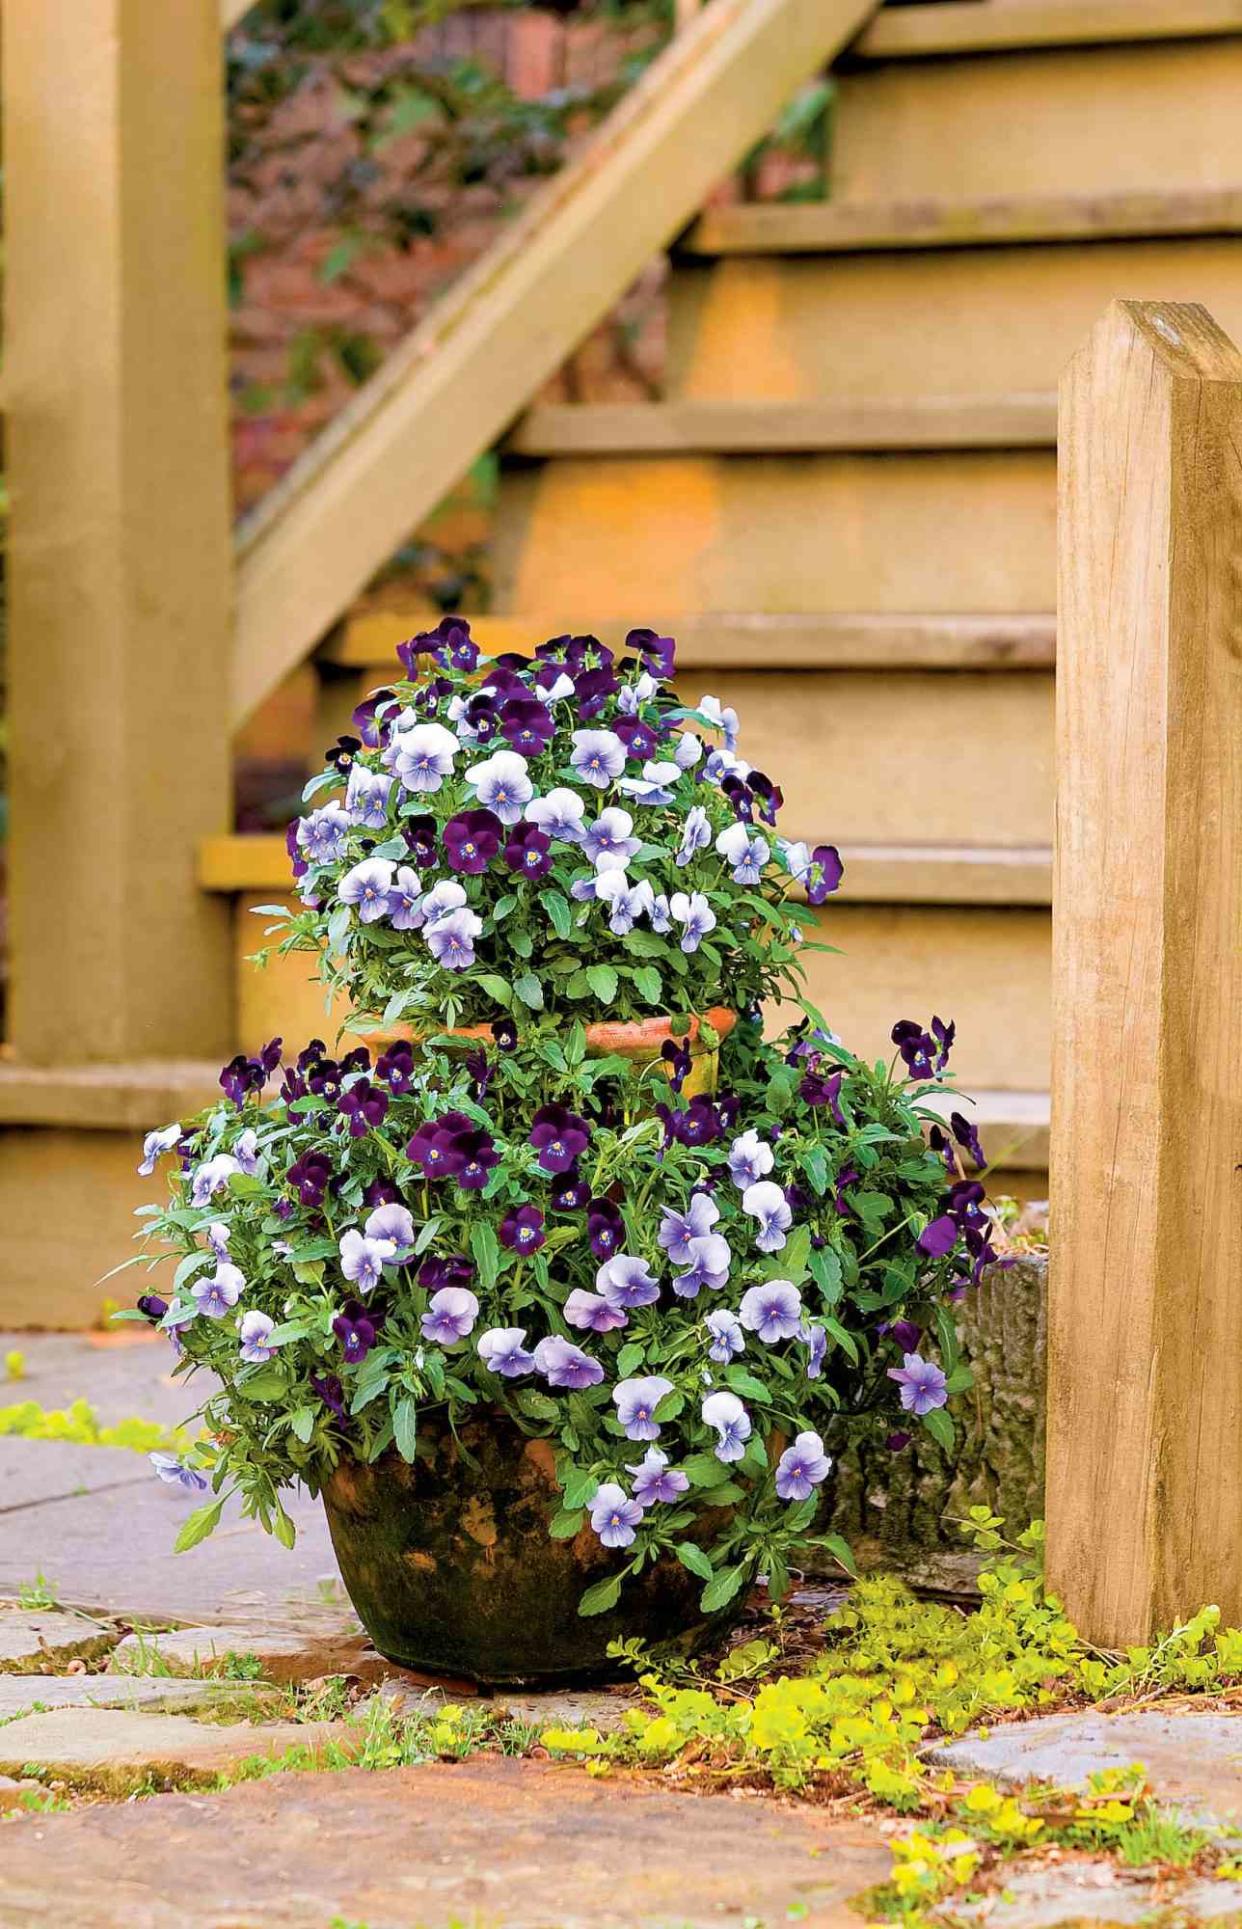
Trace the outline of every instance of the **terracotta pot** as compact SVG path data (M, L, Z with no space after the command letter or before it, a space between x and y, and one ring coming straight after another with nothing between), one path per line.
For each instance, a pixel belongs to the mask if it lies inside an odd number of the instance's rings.
M672 1020L666 1015L639 1021L597 1021L585 1027L588 1057L620 1056L628 1061L637 1072L661 1061L661 1045L672 1036ZM683 1086L683 1096L692 1097L715 1092L718 1075L718 1044L708 1044L700 1038L701 1018L690 1016L688 1032L678 1035L689 1040L693 1066ZM384 1031L367 1033L364 1041L373 1048L399 1040L416 1043L429 1034L403 1024ZM464 1046L491 1039L491 1025L483 1024L450 1029L441 1035L460 1042ZM716 1006L705 1015L719 1041L729 1035L738 1020L735 1011Z
M697 1605L702 1583L675 1561L661 1561L625 1582L617 1608L598 1616L580 1617L576 1608L584 1589L616 1572L623 1556L602 1546L588 1525L572 1540L553 1540L547 1528L559 1505L551 1441L527 1439L499 1409L487 1407L461 1421L456 1439L439 1414L420 1422L418 1460L410 1466L391 1450L373 1464L341 1461L322 1490L332 1541L349 1595L376 1649L399 1666L496 1684L577 1682L618 1672L606 1653L609 1641L636 1636L690 1653L728 1626L729 1614L704 1618ZM719 1510L698 1515L692 1534L710 1544L725 1517Z

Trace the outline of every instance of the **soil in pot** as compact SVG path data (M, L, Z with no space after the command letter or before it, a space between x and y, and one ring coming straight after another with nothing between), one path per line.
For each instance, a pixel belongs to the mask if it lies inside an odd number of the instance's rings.
M419 1456L412 1466L391 1449L372 1465L343 1459L322 1490L334 1548L349 1595L376 1649L398 1665L498 1685L572 1683L619 1673L606 1653L610 1641L634 1637L689 1653L728 1629L730 1615L703 1616L697 1604L703 1583L674 1560L663 1561L626 1580L617 1607L598 1616L580 1617L577 1604L587 1587L618 1572L625 1555L603 1548L588 1524L571 1540L553 1540L547 1527L559 1504L551 1441L527 1439L505 1413L484 1408L461 1423L456 1439L438 1414L420 1423ZM699 1515L693 1536L711 1542L723 1518L719 1513Z

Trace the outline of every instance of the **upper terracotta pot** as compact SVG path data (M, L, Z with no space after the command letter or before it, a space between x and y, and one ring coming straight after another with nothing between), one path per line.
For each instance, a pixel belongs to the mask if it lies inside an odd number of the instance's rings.
M661 1060L662 1045L673 1036L673 1020L665 1014L638 1021L600 1020L585 1026L587 1055L594 1058L619 1055L639 1070ZM737 1013L722 1007L713 1007L704 1015L716 1035L716 1044L701 1039L701 1018L697 1015L690 1016L687 1030L676 1035L689 1043L692 1065L682 1089L686 1098L712 1093L716 1088L718 1068L718 1044L735 1028ZM383 1031L365 1034L368 1045L383 1045L402 1039L416 1044L431 1034L472 1043L492 1039L491 1025L483 1024L451 1028L441 1033L432 1034L404 1024Z

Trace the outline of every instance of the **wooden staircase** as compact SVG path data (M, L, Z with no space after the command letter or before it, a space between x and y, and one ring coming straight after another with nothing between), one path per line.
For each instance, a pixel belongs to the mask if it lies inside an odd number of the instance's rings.
M786 833L842 845L847 881L824 926L843 956L816 960L814 994L851 1044L878 1055L897 1016L954 1016L962 1087L973 1092L1003 1187L1042 1192L1047 1154L1056 381L1062 365L1113 295L1198 299L1237 337L1242 325L1242 0L939 0L880 11L837 63L831 194L822 204L711 206L678 240L671 279L668 396L658 405L532 408L507 434L494 554L495 612L476 621L484 642L502 649L574 626L616 641L636 621L677 634L687 693L713 689L742 713L745 754L784 783ZM377 393L242 541L234 714L241 715L348 603L402 517L420 515L430 484L411 452L430 447L441 485L449 447L467 461L466 431L493 434L503 403L504 327L482 275L435 340L377 379ZM206 1068L194 1062L170 1082L168 1066L0 1074L0 1204L16 1198L32 1232L16 1266L18 1297L41 1272L40 1214L63 1199L36 1138L53 1129L108 1173L81 1189L80 1271L101 1240L96 1200L115 1204L106 1242L119 1258L133 1198L131 1123L161 1124L202 1095ZM323 997L294 960L257 975L243 962L263 940L252 906L278 898L288 878L282 839L219 837L199 849L199 884L234 901L237 1044L325 1031ZM346 620L320 649L325 743L424 613L367 611ZM522 327L549 313L550 261L530 267ZM687 165L675 131L655 121L630 147ZM530 396L544 376L531 335L508 366ZM588 247L594 225L571 195L557 218ZM650 205L638 186L605 202L611 236L627 206ZM519 247L499 272L525 273Z
M687 694L713 688L743 716L745 754L784 783L788 834L837 840L847 857L846 886L824 923L843 956L816 961L813 990L837 1028L862 1051L882 1053L893 1018L939 1011L958 1020L957 1072L992 1124L992 1150L1024 1190L1038 1189L1046 1156L1050 861L1052 829L1056 377L1112 295L1202 299L1235 332L1242 324L1242 6L1025 4L1023 0L946 0L879 14L838 69L831 198L821 204L719 206L705 213L679 242L672 272L668 397L658 405L534 407L507 437L494 557L496 616L478 620L479 634L499 649L573 626L616 640L633 620L676 633ZM358 694L387 673L395 643L421 620L405 612L357 616L325 651L325 727L340 728ZM206 873L216 885L264 885L235 844L215 847ZM273 1022L290 994L272 982L248 993L251 1024Z

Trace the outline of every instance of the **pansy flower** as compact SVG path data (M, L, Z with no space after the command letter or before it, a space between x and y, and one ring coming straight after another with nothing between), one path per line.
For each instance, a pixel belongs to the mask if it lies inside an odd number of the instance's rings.
M812 1430L797 1434L793 1443L781 1456L776 1470L774 1484L779 1498L788 1501L802 1501L808 1499L816 1487L824 1481L831 1469L832 1461L825 1453L821 1436Z
M356 908L363 923L376 922L387 914L395 873L395 865L389 860L372 858L361 861L344 874L337 885L337 896L342 903Z
M661 1428L654 1416L661 1401L674 1390L672 1382L660 1375L624 1379L613 1388L612 1399L617 1408L618 1419L627 1438L636 1441L651 1441L658 1437Z
M526 759L539 756L555 736L555 723L545 704L532 696L525 694L508 698L500 709L500 731L513 749Z
M533 1204L525 1204L510 1211L502 1221L499 1230L499 1241L509 1249L523 1255L539 1250L545 1244L544 1215Z
M688 1476L682 1470L669 1467L667 1455L658 1447L650 1446L641 1462L625 1467L633 1477L632 1488L634 1500L645 1509L657 1503L673 1503L687 1492L690 1484Z
M360 1364L375 1345L377 1328L375 1319L369 1315L359 1300L349 1300L332 1320L332 1330L340 1342L345 1360L351 1364Z
M479 1303L477 1296L466 1287L445 1287L434 1293L421 1319L420 1326L424 1338L446 1347L454 1345L469 1336L478 1317Z
M627 1496L618 1483L608 1482L600 1484L591 1503L590 1516L591 1525L604 1547L618 1549L630 1546L634 1541L636 1528L643 1518L643 1507L635 1500Z
M550 838L534 824L527 822L514 825L503 851L504 862L515 873L534 878L545 876L552 866Z
M533 1119L528 1141L537 1152L539 1165L548 1173L567 1174L589 1143L590 1129L586 1120L558 1103L550 1103L539 1108Z
M494 1328L482 1334L476 1342L476 1351L485 1368L503 1378L521 1377L535 1370L535 1357L526 1347L526 1329L522 1327L509 1328Z
M591 1293L582 1288L575 1288L568 1295L562 1310L566 1323L579 1329L592 1331L601 1334L625 1327L628 1323L628 1314L621 1306L613 1304L601 1294Z
M582 1389L599 1383L603 1378L603 1367L580 1348L559 1336L552 1335L541 1340L534 1350L536 1369L552 1386L573 1389Z
M446 858L451 868L458 873L481 874L499 852L506 828L491 809L477 808L462 812L449 819L444 828L443 836Z
M746 1443L752 1434L752 1422L741 1400L732 1392L721 1390L707 1396L700 1407L703 1422L717 1433L717 1442L714 1449L715 1457L726 1464L742 1460L746 1451Z
M533 798L534 788L527 771L526 759L513 750L496 751L489 759L468 769L465 778L473 786L479 805L494 813L506 825L516 824L522 816L524 807Z
M802 1303L799 1291L790 1281L774 1279L749 1288L743 1295L739 1310L742 1326L768 1344L796 1336L802 1321Z

